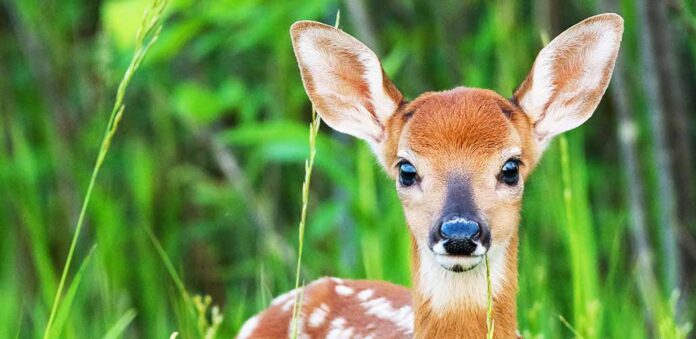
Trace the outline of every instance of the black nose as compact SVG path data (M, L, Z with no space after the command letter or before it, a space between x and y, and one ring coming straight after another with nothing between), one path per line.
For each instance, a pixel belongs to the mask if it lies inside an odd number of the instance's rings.
M444 218L440 226L440 233L443 239L443 245L446 252L451 255L470 255L476 250L477 244L480 240L482 231L481 226L478 222L465 218L457 216L452 216L450 217Z

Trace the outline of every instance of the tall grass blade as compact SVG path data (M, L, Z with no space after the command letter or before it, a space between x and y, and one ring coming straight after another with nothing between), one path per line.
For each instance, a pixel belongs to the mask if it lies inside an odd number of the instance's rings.
M310 125L309 144L310 149L308 158L305 164L305 176L302 188L302 207L299 228L298 257L296 269L296 274L295 289L298 289L300 284L300 276L303 247L303 243L309 194L309 186L311 178L312 169L316 152L316 138L319 128L321 120L313 109L312 121ZM293 339L297 337L297 324L301 307L299 294L296 294L293 310L292 325L293 330L292 335Z
M488 254L484 255L486 268L487 288L487 308L486 319L487 335L487 339L494 339L494 321L492 313L493 309L493 299L491 277L489 259Z
M51 310L44 332L44 339L48 338L60 304L63 290L72 261L79 236L97 177L102 166L125 109L123 101L127 88L135 72L142 62L145 56L157 39L161 31L163 11L167 6L169 0L153 0L151 6L145 11L142 22L137 35L135 52L118 88L116 97L100 148L85 195L72 239Z
M103 339L115 339L120 338L125 330L132 321L136 316L137 312L133 309L129 309L122 315L105 335L104 335Z
M159 241L155 236L153 232L148 227L144 227L145 231L153 244L157 252L165 266L165 268L174 282L182 297L187 303L190 301L190 297L186 289L182 279L179 276L173 264L169 258L166 252Z
M143 227L164 265L166 270L174 282L184 304L184 318L186 322L191 316L195 315L196 311L195 307L182 279L178 274L174 266L166 252L157 238L149 227ZM188 322L184 323L188 325Z
M69 286L62 304L60 306L55 318L54 325L51 331L51 337L59 337L64 326L67 321L72 306L83 277L97 245L94 245L83 261L78 271Z
M559 316L558 314L559 319L564 326L573 333L574 336L579 339L584 339L584 338L563 316L559 314Z
M296 270L295 285L295 289L300 288L300 277L304 235L309 194L309 188L314 161L316 153L316 142L321 120L313 108L312 121L310 124L309 143L309 155L305 165L305 176L302 188L302 203L301 216L299 225L298 256ZM299 314L301 307L301 300L303 293L296 293L294 303L292 321L292 338L295 339L297 338ZM340 20L340 10L336 16L335 27L338 28Z

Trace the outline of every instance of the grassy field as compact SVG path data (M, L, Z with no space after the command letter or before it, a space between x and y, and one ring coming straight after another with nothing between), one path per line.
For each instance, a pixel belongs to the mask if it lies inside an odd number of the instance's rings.
M409 99L424 91L464 86L492 88L506 96L523 80L544 40L589 15L611 10L625 17L626 31L615 78L595 115L585 126L553 142L527 185L520 237L518 316L524 338L686 338L695 318L696 245L692 151L696 145L696 98L688 93L696 91L696 4L688 1L484 1L440 0L345 1L171 0L163 15L162 30L146 56L140 53L157 31L158 21L151 21L152 31L138 39L144 10L152 6L149 0L0 1L0 338L167 338L174 332L185 338L234 336L244 320L265 307L272 297L295 286L298 234L312 109L302 87L287 29L302 18L332 23L341 9L341 28L366 42L380 55L386 72ZM382 172L366 145L322 126L318 132L304 238L301 279L306 282L324 275L376 279L409 285L409 236L393 185ZM74 235L78 236L55 315L50 316ZM81 222L81 211L99 153L105 156ZM125 73L133 77L127 88L121 87ZM130 62L145 57L137 70Z

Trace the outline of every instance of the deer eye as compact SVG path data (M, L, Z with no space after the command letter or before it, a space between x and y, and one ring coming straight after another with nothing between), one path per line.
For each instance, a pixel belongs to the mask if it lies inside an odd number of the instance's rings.
M519 180L519 165L520 161L517 159L508 159L504 164L501 169L499 180L510 186L513 186L517 184Z
M398 164L399 170L399 181L401 185L405 187L412 186L417 181L418 177L416 169L410 162L404 160Z

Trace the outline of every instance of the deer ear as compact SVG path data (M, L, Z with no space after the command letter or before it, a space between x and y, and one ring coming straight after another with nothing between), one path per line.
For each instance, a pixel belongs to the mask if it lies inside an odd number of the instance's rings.
M614 67L623 33L623 19L617 14L602 14L587 19L568 29L557 37L540 52L528 76L515 92L514 97L520 106L533 121L535 135L540 148L544 149L554 136L577 127L591 117L607 87Z
M317 112L328 125L336 130L368 141L373 150L379 155L382 143L385 139L386 122L397 109L403 97L396 87L386 77L377 56L366 46L351 36L334 27L316 22L301 21L293 24L290 30L293 46L300 70L305 89Z

